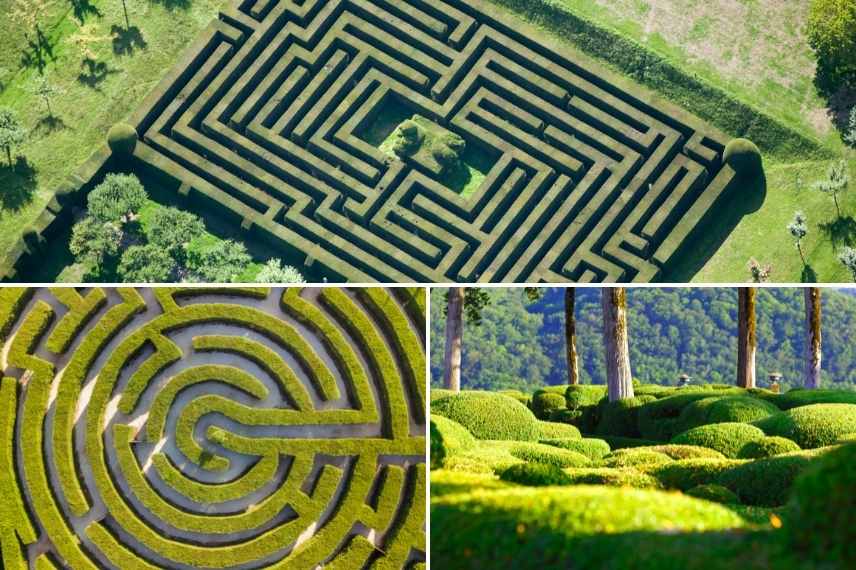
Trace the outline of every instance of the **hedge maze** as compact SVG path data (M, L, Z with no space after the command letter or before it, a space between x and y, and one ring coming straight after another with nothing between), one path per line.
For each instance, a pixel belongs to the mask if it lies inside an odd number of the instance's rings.
M140 289L9 289L0 290L0 334L3 338L0 395L0 539L3 568L141 569L156 568L423 568L425 559L425 295L422 289Z
M350 281L415 282L653 281L679 249L687 247L723 201L736 175L722 160L724 135L565 45L559 45L481 0L240 0L225 8L132 119L140 139L133 152L136 166L163 175L192 206L225 212L248 235L305 252L307 259ZM428 130L465 141L462 156L451 155L452 175L422 153L399 155L382 149L384 141L405 121L415 117L434 126ZM472 192L464 193L455 178L482 180Z

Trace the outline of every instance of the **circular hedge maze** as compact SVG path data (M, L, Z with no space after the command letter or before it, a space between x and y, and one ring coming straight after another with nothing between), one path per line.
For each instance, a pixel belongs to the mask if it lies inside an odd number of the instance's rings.
M0 331L3 339L0 399L0 539L3 568L141 569L158 568L423 568L425 559L425 295L422 289L180 289L41 289L9 288L0 290Z
M326 272L353 282L482 282L651 281L693 245L708 223L718 220L735 187L735 171L722 160L726 138L707 125L564 44L559 44L481 0L238 0L226 7L130 121L140 137L125 168L150 174L191 208L208 209L230 217L247 235L305 255L308 266L317 261Z

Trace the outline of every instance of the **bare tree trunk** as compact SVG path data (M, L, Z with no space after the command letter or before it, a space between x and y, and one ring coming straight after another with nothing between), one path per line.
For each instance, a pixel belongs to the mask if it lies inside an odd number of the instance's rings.
M568 381L569 385L574 385L579 384L579 379L578 356L576 343L575 326L575 289L572 287L566 287L564 291L565 318L565 329L566 353L568 372Z
M630 363L626 316L626 293L625 288L603 287L602 295L603 332L607 374L607 381L609 401L614 401L634 397Z
M756 388L756 372L755 368L756 346L756 314L755 310L756 294L756 289L751 287L739 287L738 292L738 352L737 375L737 386L745 388Z
M463 322L464 288L460 287L451 287L448 292L445 338L444 381L444 387L455 392L460 392L460 383L462 352Z
M804 384L806 388L815 389L820 387L821 377L822 344L821 321L821 289L816 287L804 288L806 325L805 344L805 360L806 366Z

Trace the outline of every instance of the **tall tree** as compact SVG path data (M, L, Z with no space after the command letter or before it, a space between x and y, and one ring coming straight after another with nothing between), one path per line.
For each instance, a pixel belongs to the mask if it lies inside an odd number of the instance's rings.
M754 388L756 384L755 358L756 354L756 313L755 309L756 297L756 289L752 287L739 287L738 292L738 346L737 385L744 388Z
M805 387L811 389L819 388L821 379L821 363L822 357L821 342L821 289L816 287L804 288L806 326L805 341Z
M0 146L6 153L9 166L13 167L12 158L12 149L20 144L25 140L26 132L12 109L5 107L0 107Z
M568 385L575 385L579 383L579 370L578 355L576 343L575 299L575 288L567 286L564 290L564 306L565 310L564 315L565 339L566 354L568 371Z
M447 297L444 372L444 387L455 392L460 392L460 378L462 354L463 332L463 316L465 292L465 287L451 287L448 292Z
M611 402L623 399L632 398L634 394L630 364L626 312L626 289L616 287L603 287L601 296L603 323L603 332L606 361L608 396Z

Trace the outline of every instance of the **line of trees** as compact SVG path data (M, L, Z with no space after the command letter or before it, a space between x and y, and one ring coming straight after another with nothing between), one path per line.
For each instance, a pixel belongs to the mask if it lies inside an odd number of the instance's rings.
M602 287L601 292L601 308L603 323L603 338L607 375L608 398L613 401L634 397L627 325L627 299L625 287ZM460 392L462 352L464 339L464 314L477 325L480 320L480 311L491 300L477 288L452 287L446 297L446 314L444 372L444 388ZM748 389L756 387L756 368L755 363L757 347L756 287L739 287L738 292L738 352L735 384ZM822 357L821 306L821 289L816 287L804 288L805 323L804 346L805 368L803 386L809 389L819 389ZM564 290L564 312L565 350L568 372L568 384L579 384L579 375L575 315L575 289L567 286ZM541 297L538 288L523 288L528 300L536 300Z

